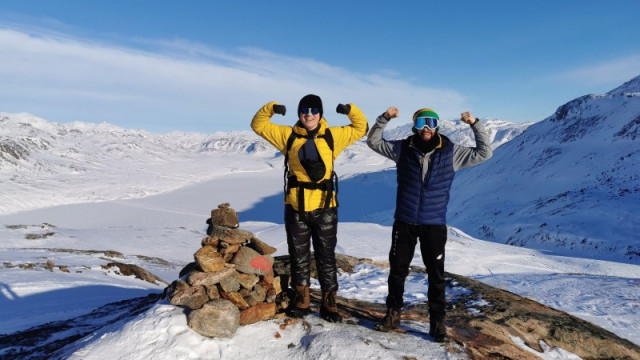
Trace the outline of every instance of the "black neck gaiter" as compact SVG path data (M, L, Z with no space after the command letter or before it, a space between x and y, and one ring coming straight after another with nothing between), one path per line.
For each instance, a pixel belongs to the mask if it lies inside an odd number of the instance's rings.
M428 141L424 141L420 135L416 134L413 137L413 145L417 148L424 154L428 153L434 150L440 142L439 135L438 133L435 133L433 137Z

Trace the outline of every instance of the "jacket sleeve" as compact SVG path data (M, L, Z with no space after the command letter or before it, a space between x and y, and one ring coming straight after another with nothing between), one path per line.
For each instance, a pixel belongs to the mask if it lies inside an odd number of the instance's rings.
M281 152L285 151L287 140L292 131L291 126L279 125L275 124L270 121L271 118L275 113L272 106L277 104L277 102L269 102L262 107L254 116L251 123L251 127L255 133L266 140Z
M351 108L348 117L351 123L352 124L340 127L332 127L330 128L334 141L334 157L341 153L344 149L359 139L366 135L368 127L367 119L360 109L355 104L349 104Z
M376 122L369 132L368 134L367 145L377 153L397 162L400 156L401 146L401 140L393 141L385 140L382 135L389 121L381 114L376 120Z
M471 127L474 134L476 145L474 148L461 146L456 144L454 145L453 162L454 172L464 168L480 164L492 157L493 151L490 142L490 136L488 131L482 122L477 121Z

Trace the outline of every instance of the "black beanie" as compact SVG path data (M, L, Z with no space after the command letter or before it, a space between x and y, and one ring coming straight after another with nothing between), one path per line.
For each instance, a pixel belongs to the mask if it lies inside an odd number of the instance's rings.
M300 100L298 108L298 114L302 113L301 112L301 109L314 108L320 109L319 110L320 118L322 118L323 114L322 100L319 96L311 94L305 96Z

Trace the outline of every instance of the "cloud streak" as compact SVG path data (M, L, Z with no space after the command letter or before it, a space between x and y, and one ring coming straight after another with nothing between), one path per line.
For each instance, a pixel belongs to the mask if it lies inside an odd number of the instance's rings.
M563 81L575 82L591 86L610 85L617 86L639 75L640 75L640 54L633 54L622 58L614 59L606 62L583 67L560 74L557 78Z
M275 100L294 110L300 97L308 93L316 93L323 98L326 109L334 109L338 102L352 102L359 106L372 121L390 105L398 106L408 116L417 105L426 101L445 116L455 116L464 105L465 97L454 90L419 86L408 80L383 74L363 74L307 58L288 57L253 48L238 49L231 53L184 41L168 42L146 42L146 49L85 40L53 32L21 29L0 28L0 47L5 55L0 58L0 75L3 85L0 89L0 110L7 112L30 112L47 119L62 122L73 121L108 122L128 128L141 128L161 132L173 130L209 132L248 129L250 120L257 109L267 101ZM348 121L331 111L324 110L331 124ZM294 114L273 121L292 124Z

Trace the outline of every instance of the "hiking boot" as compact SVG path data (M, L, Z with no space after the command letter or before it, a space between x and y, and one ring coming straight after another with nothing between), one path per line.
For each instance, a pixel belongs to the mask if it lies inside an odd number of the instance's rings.
M287 308L286 314L291 317L300 318L310 313L310 293L308 285L301 285L299 286L295 286L294 300L288 309Z
M375 326L375 330L384 332L388 332L395 329L398 329L400 325L400 319L401 313L400 309L389 308L386 314L380 323Z
M430 323L430 327L429 334L436 342L445 342L447 337L446 331L446 327L442 321L435 321Z
M343 320L341 316L338 312L338 308L336 302L336 291L332 291L328 292L322 291L322 301L320 309L320 314L321 318L329 322L335 323Z

